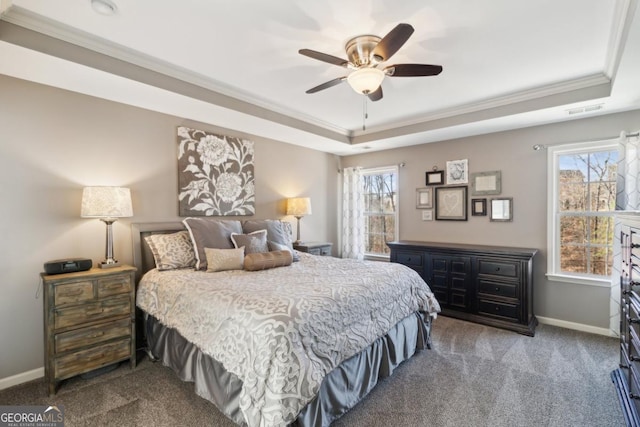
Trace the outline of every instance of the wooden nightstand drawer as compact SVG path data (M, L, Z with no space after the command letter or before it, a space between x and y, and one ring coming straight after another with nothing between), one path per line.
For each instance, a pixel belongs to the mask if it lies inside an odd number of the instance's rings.
M56 358L54 365L54 369L55 377L61 379L87 372L127 358L131 356L131 339L127 338L122 340L102 345Z
M80 281L57 285L54 289L54 305L59 306L67 304L77 303L90 300L94 298L94 286L93 281Z
M55 350L56 354L78 349L84 347L93 346L99 343L109 341L121 337L127 337L131 335L132 331L131 321L128 317L124 319L77 330L56 334L55 339Z
M105 278L103 279L98 279L98 298L103 298L107 296L115 295L125 293L130 293L132 285L129 276L118 276L116 277Z
M71 326L82 325L111 317L124 316L130 315L132 309L129 297L125 296L113 298L72 307L59 309L55 309L55 316L54 325L55 329L60 329Z

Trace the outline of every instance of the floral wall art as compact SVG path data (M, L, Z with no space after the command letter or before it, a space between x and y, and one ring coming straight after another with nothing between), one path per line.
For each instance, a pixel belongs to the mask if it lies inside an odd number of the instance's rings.
M207 216L252 215L255 211L254 142L234 137L215 134L185 127L178 127L177 132L178 150L179 216Z

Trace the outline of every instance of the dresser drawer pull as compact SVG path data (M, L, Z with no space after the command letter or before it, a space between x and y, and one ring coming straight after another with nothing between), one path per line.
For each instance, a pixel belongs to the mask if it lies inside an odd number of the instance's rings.
M633 393L629 393L629 396L630 398L640 400L640 396Z
M104 313L104 308L100 308L99 310L87 310L86 313L88 315L95 315Z
M498 272L500 271L500 267L496 267L495 271Z
M91 335L89 338L96 338L100 337L104 335L104 332L102 331Z
M496 292L500 292L501 288L500 287L496 287L495 290Z
M81 295L85 292L84 291L83 289L77 289L79 290L69 291L64 291L60 292L60 296L67 297L71 297Z

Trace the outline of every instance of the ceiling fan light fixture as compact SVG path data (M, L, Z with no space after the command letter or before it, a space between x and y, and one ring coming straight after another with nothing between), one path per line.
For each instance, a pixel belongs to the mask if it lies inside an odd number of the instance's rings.
M372 93L379 88L385 76L383 71L376 68L362 68L352 72L347 78L347 81L354 91L360 94L367 94Z

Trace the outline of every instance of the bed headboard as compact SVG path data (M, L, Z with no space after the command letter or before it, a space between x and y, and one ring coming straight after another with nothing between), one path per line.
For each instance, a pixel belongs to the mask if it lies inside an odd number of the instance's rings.
M156 222L154 223L131 223L133 248L133 261L134 265L137 269L136 276L136 283L148 271L155 268L155 261L152 253L144 238L144 237L155 234L163 234L172 233L186 229L182 222Z

